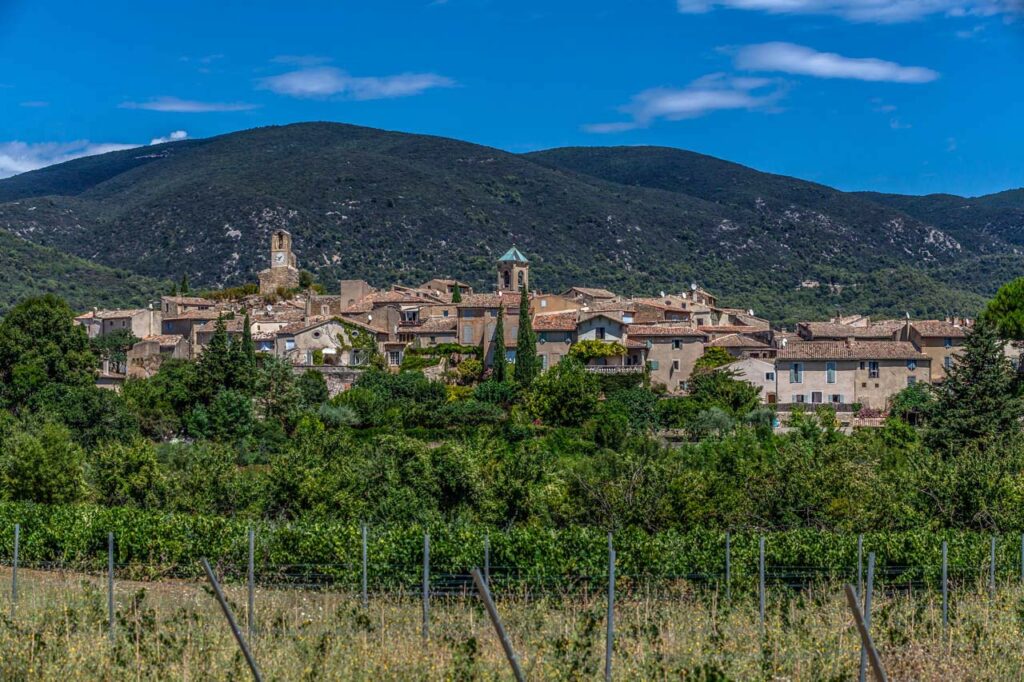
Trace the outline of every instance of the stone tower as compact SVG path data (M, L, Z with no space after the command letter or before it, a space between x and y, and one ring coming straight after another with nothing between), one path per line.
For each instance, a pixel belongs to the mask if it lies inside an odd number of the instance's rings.
M292 238L290 233L284 230L276 230L271 234L270 268L264 270L259 273L259 289L261 295L272 295L279 289L293 289L299 287L299 271L296 266L296 258L292 251Z
M497 292L518 292L522 286L529 289L529 263L525 256L513 245L497 262Z

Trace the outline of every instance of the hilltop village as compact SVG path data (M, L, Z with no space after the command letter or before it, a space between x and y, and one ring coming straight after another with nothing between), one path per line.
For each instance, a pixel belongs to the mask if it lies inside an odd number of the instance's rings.
M541 369L553 367L577 345L589 371L608 374L644 374L652 387L674 395L683 395L699 358L711 353L738 377L761 389L761 400L783 414L798 406L831 405L846 423L857 413L869 419L883 412L892 396L916 382L941 383L963 342L971 320L872 320L863 315L798 323L794 332L777 330L752 310L721 307L715 296L693 283L683 291L648 297L624 297L603 288L576 286L555 294L531 289L529 258L514 246L497 259L494 291L480 292L465 282L438 277L414 286L395 284L381 291L362 280L341 280L336 293L322 294L300 286L300 275L289 232L278 230L271 235L270 267L259 273L259 292L230 300L178 295L162 297L159 307L119 310L92 310L75 318L91 338L130 332L136 341L121 362L105 361L96 382L115 389L127 378L153 376L166 358L193 359L201 354L220 324L233 338L243 336L246 322L257 352L283 358L300 373L312 369L323 374L332 395L347 389L373 361L395 370L414 368L441 378L467 356L482 357L484 369L493 366L496 353L515 363L522 291L526 291Z

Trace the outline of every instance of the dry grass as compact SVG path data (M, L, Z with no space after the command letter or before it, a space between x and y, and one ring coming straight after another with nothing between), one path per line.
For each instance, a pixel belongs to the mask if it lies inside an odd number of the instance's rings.
M107 637L105 582L99 578L22 571L16 615L10 620L9 571L0 573L6 594L0 601L0 680L234 680L247 678L246 668L213 597L200 583L119 583L116 590L119 626L113 644ZM758 626L756 595L743 595L732 608L722 608L714 593L692 593L681 584L657 598L643 594L622 595L617 607L616 679L729 679L846 680L855 678L860 645L838 584L797 592L777 590L770 601L767 629L763 639ZM414 596L375 597L364 612L355 595L325 592L261 590L256 600L260 634L254 648L267 680L508 679L508 668L489 622L474 598L434 598L431 609L431 638L422 641L420 604ZM873 630L892 680L1024 679L1024 589L1015 584L1003 586L994 602L975 590L954 594L951 627L943 633L938 597L932 594L875 595ZM598 679L603 671L605 601L603 595L525 600L521 595L499 599L498 605L529 679ZM227 589L239 619L245 623L245 591L233 585Z

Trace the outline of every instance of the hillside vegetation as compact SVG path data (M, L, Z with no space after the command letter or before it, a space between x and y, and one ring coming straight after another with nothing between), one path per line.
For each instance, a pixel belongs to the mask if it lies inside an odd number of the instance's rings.
M1014 249L1024 200L1014 192L980 199L985 214L975 221L958 222L955 197L902 197L844 193L819 184L770 174L683 150L649 147L556 149L522 156L456 140L329 123L310 123L255 129L203 140L168 144L86 158L0 181L0 228L29 241L151 278L178 278L186 271L193 282L211 287L249 281L265 266L268 234L279 227L293 232L299 261L331 288L339 278L365 278L374 284L413 283L437 275L456 276L480 286L491 286L494 259L513 242L533 259L535 285L550 291L577 284L608 287L629 295L684 289L693 280L720 293L725 304L749 307L780 322L854 311L884 316L973 314L1001 282L1020 271L1023 257ZM818 288L799 288L805 279L820 282Z

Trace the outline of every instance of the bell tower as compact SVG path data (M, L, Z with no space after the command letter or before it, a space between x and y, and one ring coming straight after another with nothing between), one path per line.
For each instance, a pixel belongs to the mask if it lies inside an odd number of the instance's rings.
M292 238L290 233L284 230L276 230L271 237L271 268L288 267L296 268L296 260L292 250Z
M529 290L529 260L513 245L497 262L497 292L517 292L523 287Z
M270 263L270 268L260 271L259 276L259 290L261 295L268 296L276 294L280 290L286 290L297 289L299 285L299 272L295 255L292 252L292 235L286 230L276 230L271 234Z

